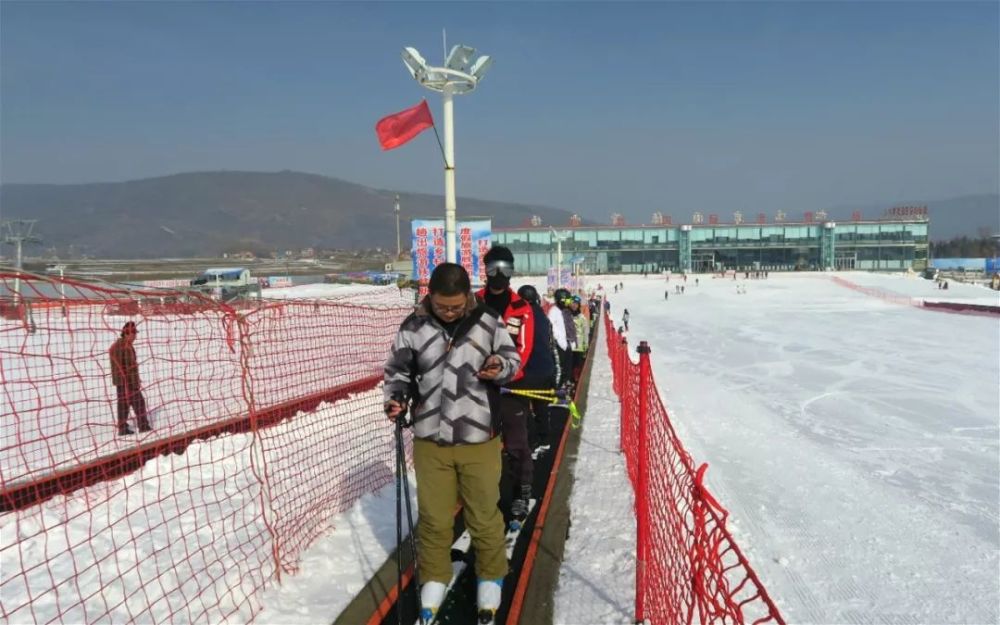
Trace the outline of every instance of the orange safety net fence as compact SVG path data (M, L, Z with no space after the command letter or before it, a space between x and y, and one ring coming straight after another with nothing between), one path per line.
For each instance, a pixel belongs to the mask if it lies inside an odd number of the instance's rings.
M192 291L123 288L0 270L0 620L7 622L251 622L261 609L260 593L283 573L295 571L303 550L361 497L391 483L395 464L392 428L382 426L381 368L396 328L412 309L413 292L390 287L368 289L329 301L280 300L224 304ZM114 383L112 347L128 320L136 323L134 377L125 402L130 433L118 429L119 393ZM139 431L143 407L150 431Z
M604 317L608 350L612 365L614 389L621 401L621 445L630 479L635 491L637 524L636 621L654 625L669 624L710 623L731 624L784 623L779 611L726 527L727 512L704 486L705 464L697 467L675 432L651 374L649 362L649 349L644 342L640 344L638 363L629 358L627 340L619 334L607 313Z

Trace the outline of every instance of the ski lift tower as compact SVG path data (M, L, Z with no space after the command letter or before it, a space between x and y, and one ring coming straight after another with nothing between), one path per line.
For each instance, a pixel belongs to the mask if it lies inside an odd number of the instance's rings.
M37 220L27 220L19 219L0 222L0 234L4 243L14 245L16 249L16 262L15 267L19 275L22 270L22 248L24 243L41 243L41 239L34 234L34 230ZM20 302L20 275L15 276L14 296L15 302Z
M454 141L453 96L472 92L476 87L492 63L491 57L484 55L474 59L477 51L473 48L462 45L456 45L451 50L441 67L429 66L424 59L415 48L405 47L402 53L402 59L412 77L424 87L442 94L443 100L444 143L443 148L445 164L445 215L446 257L449 262L458 262L456 238L456 203Z
M557 289L562 287L561 280L562 256L562 242L572 236L572 233L568 231L557 232L554 228L550 227L551 236L556 241L557 245L556 272L556 287Z

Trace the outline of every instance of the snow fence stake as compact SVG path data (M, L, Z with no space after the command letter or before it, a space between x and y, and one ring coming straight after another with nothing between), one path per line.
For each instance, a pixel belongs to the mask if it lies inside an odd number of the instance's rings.
M639 355L638 444L637 527L636 611L635 623L640 624L645 620L644 608L645 580L647 569L649 514L648 491L648 440L646 423L648 406L647 390L651 382L651 371L649 357L651 350L646 341L640 341L637 351ZM626 358L628 350L622 350Z

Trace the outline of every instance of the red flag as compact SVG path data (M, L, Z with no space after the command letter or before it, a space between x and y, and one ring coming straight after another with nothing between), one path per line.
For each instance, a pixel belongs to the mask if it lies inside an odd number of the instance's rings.
M402 111L385 117L378 121L375 127L379 142L383 150L395 149L411 140L424 130L435 125L427 103L424 99L420 104Z

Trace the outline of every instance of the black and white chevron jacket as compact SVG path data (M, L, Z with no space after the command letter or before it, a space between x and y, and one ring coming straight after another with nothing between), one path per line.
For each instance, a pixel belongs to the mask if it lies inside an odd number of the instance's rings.
M500 433L491 405L499 394L498 386L513 377L520 368L520 357L501 318L470 295L466 314L450 337L439 321L430 313L428 296L401 325L384 368L384 393L387 400L402 393L415 399L411 408L415 437L447 445L483 443ZM490 354L497 354L503 362L503 369L493 382L481 380L476 375Z

